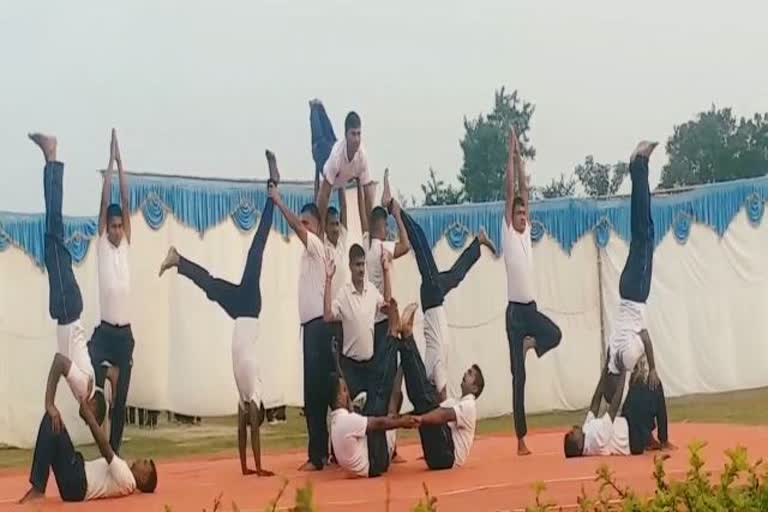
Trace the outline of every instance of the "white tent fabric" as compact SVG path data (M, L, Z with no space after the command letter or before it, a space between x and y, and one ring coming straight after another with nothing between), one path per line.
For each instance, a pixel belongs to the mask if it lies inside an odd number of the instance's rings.
M670 233L657 249L648 317L661 374L670 395L743 389L768 384L768 317L764 313L768 298L768 267L764 264L768 248L768 226L752 227L742 212L722 239L709 229L696 224L686 245L680 245ZM135 215L131 252L133 328L136 342L129 404L199 416L234 414L237 400L232 370L230 347L233 322L188 280L171 271L159 279L156 271L170 244L217 276L238 281L253 232L242 232L231 222L224 222L201 236L170 217L157 232ZM561 346L539 361L531 352L528 359L527 407L529 412L586 407L598 377L602 351L600 293L604 300L605 334L609 332L618 296L618 278L628 246L614 235L599 259L593 236L584 236L568 256L556 242L546 236L534 246L539 308L556 321L564 333ZM0 256L0 443L26 447L33 445L43 409L45 381L55 346L55 325L48 315L47 278L24 252L12 247ZM446 306L453 337L449 373L455 384L469 364L478 363L485 372L486 390L477 404L482 418L511 412L511 377L504 325L505 283L503 260L490 258L486 251L461 286L448 296ZM302 247L297 237L284 238L273 230L268 243L261 282L263 301L261 336L266 405L302 405L301 347L297 308L297 270ZM98 318L96 250L90 250L84 262L75 269L86 302L83 320L87 330L95 326ZM395 262L394 292L401 305L417 300L419 278L414 258L410 255ZM82 422L77 420L75 403L63 382L57 395L65 421L76 440L86 439ZM447 269L458 255L443 239L434 249L439 267ZM350 215L350 234L359 240L357 215ZM348 194L350 212L356 212L355 195Z

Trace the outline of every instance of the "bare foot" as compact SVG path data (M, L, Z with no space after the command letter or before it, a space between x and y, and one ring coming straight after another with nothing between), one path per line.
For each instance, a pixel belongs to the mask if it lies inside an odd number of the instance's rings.
M531 452L526 445L524 439L519 439L518 442L518 447L517 452L518 456L526 456L531 455Z
M266 150L265 153L267 159L269 170L269 179L276 184L278 184L280 180L280 174L277 166L275 154L270 150Z
M171 246L168 251L167 255L163 261L160 268L159 273L159 277L167 270L172 267L176 267L178 265L180 257L175 247Z
M39 133L31 133L27 136L40 148L44 155L46 162L51 162L56 161L57 138L53 136L50 136Z
M489 238L484 228L481 227L477 237L480 244L486 246L491 252L494 256L498 253L495 245Z
M401 324L400 331L402 336L406 338L412 336L413 330L413 324L415 316L416 311L418 308L418 304L414 302L407 305L402 314L400 324Z
M309 106L311 107L315 105L322 105L322 101L317 98L312 98L314 99L309 100Z
M312 471L317 471L321 470L317 468L311 461L308 461L298 468L299 471L311 472Z
M630 162L635 159L636 156L641 156L649 158L652 153L657 146L659 142L654 142L643 140L637 146L630 158Z
M33 487L29 488L31 489L17 502L20 504L28 503L29 502L41 500L45 498L45 494Z
M661 450L664 451L673 451L677 450L677 446L675 445L670 442L666 442L661 444Z
M387 311L388 316L389 320L389 334L392 336L397 337L399 333L400 329L400 320L399 307L397 301L391 297Z
M391 203L393 198L392 197L389 181L389 170L388 168L384 170L383 186L382 201L382 205L385 209L389 209Z
M527 356L527 352L532 349L535 349L536 345L536 341L534 338L530 337L526 337L524 340L523 345L524 358L526 354Z
M391 462L396 464L400 464L405 463L408 461L400 455L401 454L395 453L393 457Z

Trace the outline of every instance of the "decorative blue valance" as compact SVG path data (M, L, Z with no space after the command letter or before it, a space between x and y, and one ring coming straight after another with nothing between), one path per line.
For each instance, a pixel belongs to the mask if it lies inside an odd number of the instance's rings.
M129 178L130 208L133 213L140 209L147 225L158 230L170 213L180 222L203 234L209 229L229 219L241 230L248 231L255 227L266 199L266 184L262 182L138 174L130 174ZM768 194L768 176L759 178L707 185L687 190L654 195L652 203L656 245L671 231L679 243L687 242L693 222L709 226L721 237L738 212L744 208L750 222L757 227L763 219ZM588 232L594 232L595 243L602 248L608 243L612 232L627 242L630 238L630 205L628 196L602 200L565 198L540 201L531 204L532 239L537 242L546 234L556 240L568 254L577 242ZM444 236L452 248L459 249L483 227L494 242L500 247L504 202L411 208L409 212L424 230L432 247ZM26 252L42 267L44 219L42 214L0 213L0 252L12 245ZM65 218L67 244L76 262L82 261L97 230L96 218ZM283 182L280 187L283 201L296 212L313 197L312 184L307 182ZM289 235L290 229L282 215L275 214L272 227L285 236ZM116 179L113 185L113 198L116 202L120 196ZM338 202L334 193L332 204ZM392 220L390 227L396 230Z

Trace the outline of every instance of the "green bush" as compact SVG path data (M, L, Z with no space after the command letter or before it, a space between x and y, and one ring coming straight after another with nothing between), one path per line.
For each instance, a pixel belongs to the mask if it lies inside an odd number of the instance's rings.
M596 496L589 496L583 488L577 501L580 512L589 512L768 512L768 471L761 459L750 463L746 448L740 447L725 452L728 459L718 481L714 481L710 472L704 470L705 462L701 453L706 443L695 443L689 446L689 468L683 480L669 480L665 468L666 454L657 455L654 462L655 469L653 473L656 489L652 496L642 496L618 482L610 468L604 464L596 472L596 480L600 485ZM314 512L318 510L313 503L313 486L309 483L305 487L297 489L292 512ZM527 508L526 512L552 512L561 510L556 503L546 501L544 496L546 489L543 484L533 486L536 493L535 504ZM438 501L424 485L424 498L415 505L412 512L439 512ZM266 508L264 512L275 512L288 484L286 480L276 497ZM222 494L214 500L212 512L220 510ZM381 509L388 512L390 490L387 480L387 498ZM232 510L238 512L237 504L232 503ZM166 512L171 512L170 507L166 506Z

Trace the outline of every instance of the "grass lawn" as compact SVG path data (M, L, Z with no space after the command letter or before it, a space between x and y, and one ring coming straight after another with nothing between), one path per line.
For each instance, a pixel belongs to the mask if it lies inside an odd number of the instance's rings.
M130 426L125 429L123 454L129 458L150 457L161 460L184 457L224 456L237 457L236 417L227 417L203 418L202 425L192 426L164 423L154 430L143 430ZM728 423L751 425L768 425L768 387L753 390L683 397L667 400L671 422ZM307 445L304 418L300 416L298 409L288 409L288 423L276 426L265 425L262 429L262 448L265 453L273 453L287 450L302 449ZM583 422L584 410L531 415L528 419L529 429L565 428ZM31 462L32 451L0 447L0 468L28 468ZM512 433L512 421L510 415L479 421L478 434ZM80 448L86 460L97 457L99 453L93 444ZM402 437L409 438L416 436L414 432L404 431Z

